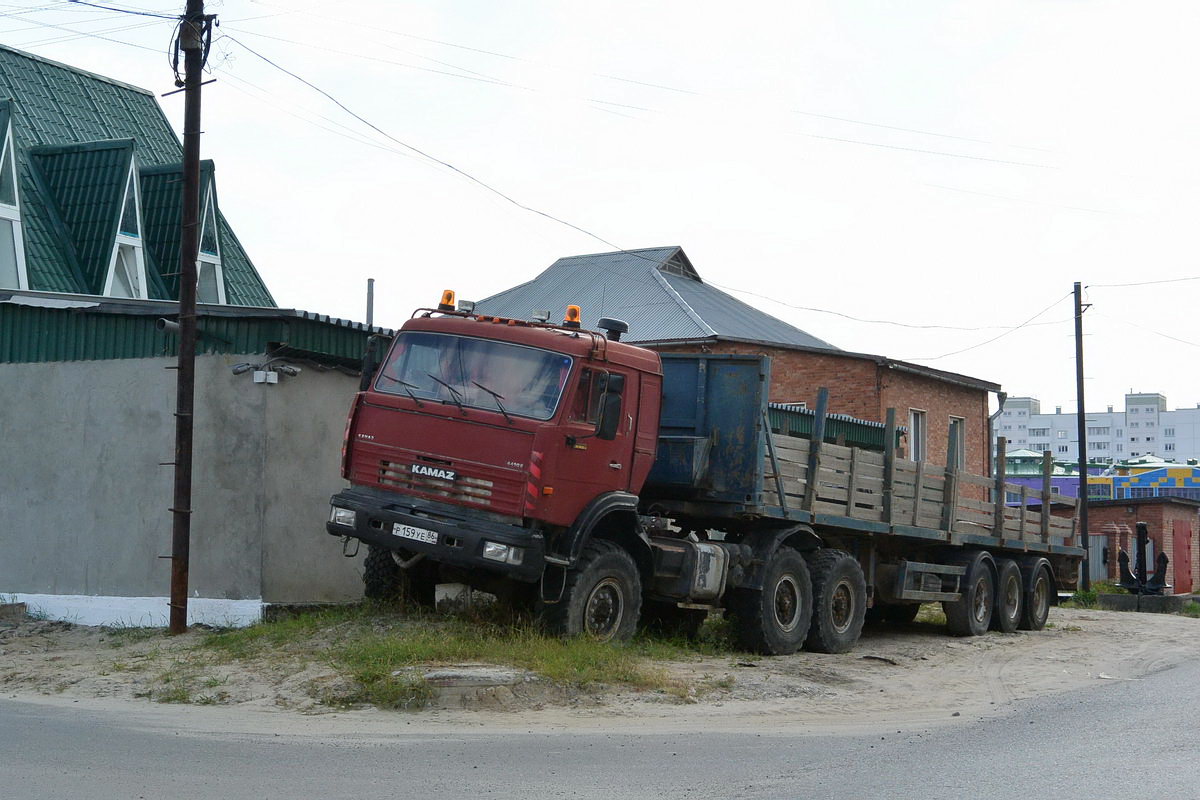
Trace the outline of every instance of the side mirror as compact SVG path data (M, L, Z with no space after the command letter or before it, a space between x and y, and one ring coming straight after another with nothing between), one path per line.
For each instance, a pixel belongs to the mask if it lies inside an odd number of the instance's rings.
M391 337L375 334L368 338L367 345L362 361L359 391L366 391L370 389L375 375L383 361L388 348L392 341Z
M615 395L619 396L623 394L626 379L624 375L609 373L603 376L604 384L603 383L605 395Z
M601 402L601 408L596 437L602 440L615 440L621 417L621 397L619 393L609 392L604 395Z

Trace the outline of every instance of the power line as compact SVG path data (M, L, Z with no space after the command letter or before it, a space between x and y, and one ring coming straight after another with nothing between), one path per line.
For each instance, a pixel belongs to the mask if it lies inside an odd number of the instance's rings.
M81 31L61 25L30 19L29 21L41 27L50 28L65 31L74 35L78 38L94 38L159 54L163 51L159 49L145 46L131 42L104 36L100 34L96 33ZM37 46L36 42L35 44L21 45L23 46Z
M1131 321L1123 318L1096 312L1096 315L1106 319L1110 319L1179 343L1195 347L1200 347L1198 343L1176 337Z
M894 150L987 162L1008 165L1029 167L1043 169L1058 169L1051 165L1029 162L1024 162L1001 159L922 148L918 148L852 139L842 137L828 136L802 132L798 132L798 135L821 140L833 141Z
M935 137L995 146L999 145L1021 149L1032 150L1042 152L1053 152L1045 149L1019 145L1013 145L975 138L905 127L819 113L800 110L793 110L794 113L806 116L865 126Z
M68 0L70 4L85 6L124 14L151 17L174 20L179 19L179 15L168 15L142 10L138 10L105 5L89 2L85 0Z
M256 32L243 29L230 29L227 25L224 30L233 30L237 33L251 35L295 45L357 58L403 67L410 69L475 81L494 84L514 88L527 88L505 81L478 73L470 74L460 74L471 71L452 65L445 65L461 71L452 72L414 65L370 55L363 53L358 53ZM226 38L236 41L233 37L226 33Z
M1059 298L1024 322L992 338L974 345L958 350L933 357L917 358L908 358L907 361L933 361L938 360L973 350L994 342L1014 332L1030 325L1035 320L1068 297L1073 296L1073 291Z
M1150 285L1165 284L1200 280L1200 276L1191 276L1190 277L1123 283L1103 284L1089 284L1084 288L1114 288L1133 287Z
M232 36L226 35L229 39L278 70L292 77L328 99L344 111L386 138L407 149L460 175L517 207L570 228L617 250L623 250L619 246L590 231L570 222L520 202L484 181L448 162L434 156L392 135L352 110L336 97L295 73L280 65Z
M979 331L1002 329L1010 332L1022 326L987 325L983 326L955 326L935 324L915 324L883 319L874 319L858 317L834 310L791 304L773 297L734 287L727 286L708 280L704 281L715 287L763 299L797 310L827 314L857 322L871 324L881 324L920 330L927 329L934 330ZM1052 322L1034 323L1030 326L1055 325L1067 320L1059 320Z

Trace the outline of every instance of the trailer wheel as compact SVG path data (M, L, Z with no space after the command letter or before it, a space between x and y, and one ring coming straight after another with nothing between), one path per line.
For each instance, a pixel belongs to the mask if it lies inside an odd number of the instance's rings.
M1052 594L1055 590L1048 566L1043 562L1036 564L1031 574L1026 580L1023 606L1018 627L1021 630L1035 631L1044 629L1048 618Z
M1012 633L1016 631L1021 620L1024 605L1023 588L1020 570L1016 562L1010 559L996 559L997 576L995 598L995 604L989 628L1004 633Z
M368 554L364 561L364 595L367 599L388 602L399 601L429 608L435 607L435 597L436 577L432 565L421 563L408 570L401 568L395 559L391 550L369 545Z
M630 639L636 629L641 603L641 581L635 562L625 550L610 541L593 539L585 545L575 567L568 571L562 597L558 603L541 605L541 619L549 633L564 636L586 635L601 641L621 641Z
M866 584L862 570L856 559L845 551L823 548L809 555L808 564L811 576L813 592L813 616L805 644L806 650L823 653L841 653L849 651L857 641L861 633L866 609Z
M961 599L953 602L943 601L943 608L947 621L947 627L954 636L977 636L986 633L991 620L994 602L994 582L991 569L985 557L981 554L970 562L961 586Z
M808 569L804 559L795 549L784 546L776 551L767 565L761 590L737 589L729 592L726 606L734 619L736 637L739 645L749 650L769 655L784 655L796 652L804 642L812 617L812 588Z

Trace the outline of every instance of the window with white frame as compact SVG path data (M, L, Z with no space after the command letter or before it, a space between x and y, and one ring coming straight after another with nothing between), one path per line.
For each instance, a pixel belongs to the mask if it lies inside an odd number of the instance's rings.
M1175 451L1175 443L1171 442L1167 442L1169 443L1164 443L1163 447L1165 451Z
M0 287L20 289L29 288L25 264L15 155L11 124L5 129L0 160Z
M927 457L927 435L926 412L910 408L909 425L909 458L913 461L924 461Z
M142 227L136 163L132 163L130 168L121 207L122 211L115 244L110 260L108 274L102 294L113 297L148 299L148 283L141 235Z
M1110 432L1110 427L1087 427L1087 434L1090 436L1108 436Z
M1056 433L1056 438L1061 439L1067 439L1067 430L1057 430Z
M1066 445L1060 445L1057 449L1059 453L1065 453L1069 452L1069 447Z
M219 239L213 194L211 185L205 199L205 208L201 232L197 268L197 303L226 304L226 299Z
M951 416L949 420L949 431L955 442L955 450L953 455L955 463L954 466L959 469L964 469L966 465L966 427L964 418Z
M1175 434L1175 429L1171 427L1163 428L1163 435L1167 437L1173 437Z

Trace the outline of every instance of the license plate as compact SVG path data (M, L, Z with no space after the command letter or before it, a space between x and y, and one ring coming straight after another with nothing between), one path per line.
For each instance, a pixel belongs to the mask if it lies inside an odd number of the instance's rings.
M429 544L437 544L438 540L438 535L436 532L398 523L394 523L393 534L398 537L414 540Z

